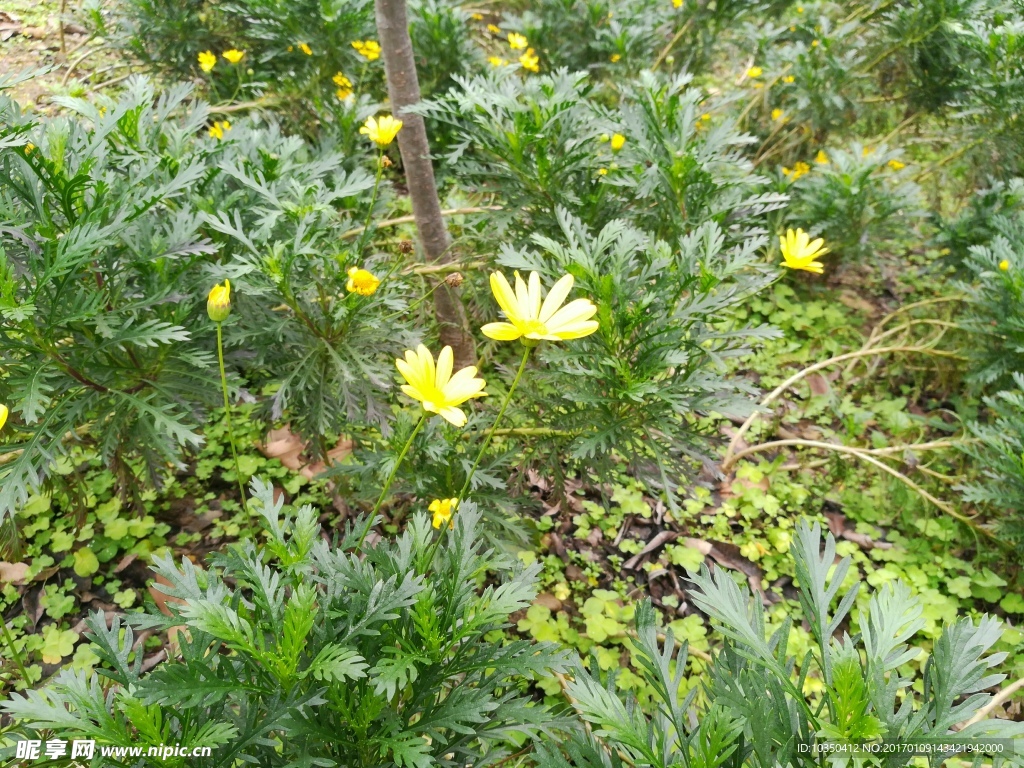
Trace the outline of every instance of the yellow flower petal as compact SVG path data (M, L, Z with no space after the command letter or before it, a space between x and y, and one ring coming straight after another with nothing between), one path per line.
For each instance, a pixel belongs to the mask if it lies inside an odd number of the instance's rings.
M564 302L574 284L574 277L570 274L566 274L555 283L550 290L542 305L539 316L539 320L546 323Z
M520 338L522 334L516 326L510 323L502 322L487 323L481 327L481 332L486 336L495 340L510 341Z

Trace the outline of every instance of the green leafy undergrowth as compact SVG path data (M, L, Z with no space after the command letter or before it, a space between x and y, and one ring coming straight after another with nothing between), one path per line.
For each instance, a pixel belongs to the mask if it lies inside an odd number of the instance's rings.
M115 474L105 467L92 449L78 448L58 462L57 472L74 480L49 493L33 495L17 514L18 548L10 553L0 598L0 604L33 684L62 664L86 671L99 661L90 643L81 640L85 617L90 611L135 612L152 600L147 588L152 577L147 568L154 558L168 555L198 557L235 539L252 535L237 497L237 486L223 419L216 418L206 427L204 447L191 457L186 472L167 472L161 489L118 494ZM243 405L235 427L243 450L238 459L245 483L259 472L296 502L329 506L331 496L324 481L311 481L259 453L255 444L263 437L259 422L249 418L252 405ZM147 655L160 649L161 637L153 636L143 650ZM23 689L26 683L14 675L6 683Z

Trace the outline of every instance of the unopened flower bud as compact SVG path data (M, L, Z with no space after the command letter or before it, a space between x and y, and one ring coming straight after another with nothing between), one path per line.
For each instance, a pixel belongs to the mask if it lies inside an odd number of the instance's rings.
M215 285L211 290L209 294L207 308L209 317L213 322L222 323L229 316L231 308L230 293L230 281L226 279L223 285Z

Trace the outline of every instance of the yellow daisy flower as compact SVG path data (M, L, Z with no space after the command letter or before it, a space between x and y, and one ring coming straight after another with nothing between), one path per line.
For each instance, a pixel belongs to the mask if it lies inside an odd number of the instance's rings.
M799 228L795 231L789 228L784 236L780 236L780 246L784 261L783 265L792 269L808 271L819 274L823 273L823 264L815 259L829 252L822 238L818 238L812 241L806 232Z
M381 281L368 270L353 266L347 270L348 279L346 283L346 290L364 296L372 295L377 289Z
M492 66L497 67L504 66L508 64L507 60L497 56L488 57L488 61Z
M352 95L352 82L345 75L339 72L332 78L333 83L337 86L336 95L338 99L343 101Z
M487 396L483 390L485 381L476 377L477 369L472 365L452 374L453 354L451 346L445 346L439 355L436 364L429 350L421 343L415 352L411 350L406 351L404 359L396 359L396 366L407 383L401 386L402 391L411 398L420 402L425 411L437 414L457 427L463 427L468 419L465 414L458 406L472 398Z
M750 78L756 78L760 77L763 73L763 69L758 66L754 66L747 69L746 75Z
M788 76L783 77L783 82L789 84L793 83L795 80L795 76L791 75L786 75Z
M557 281L542 302L540 278L538 272L531 272L528 284L515 272L516 288L514 292L503 274L494 271L489 280L494 295L508 322L487 323L480 329L484 335L497 340L513 340L522 338L531 341L549 340L554 341L576 339L592 334L598 329L598 322L590 319L597 311L597 307L588 299L577 299L562 307L574 283L574 276L567 274Z
M207 50L198 54L198 61L200 68L203 72L210 73L215 66L217 61L216 55L211 51Z
M507 39L510 46L513 50L522 50L527 48L528 44L527 38L521 34L513 32L509 32Z
M495 35L501 35L501 29L497 25L491 24L487 24L487 30L491 33Z
M222 121L217 121L210 127L208 132L210 137L222 140L226 132L231 130L231 125L229 121L226 120Z
M381 45L376 41L370 39L365 41L354 41L351 44L358 54L362 56L369 61L375 61L381 56Z
M900 170L905 167L905 163L902 162L896 159L891 159L887 164L891 169L896 171Z
M784 111L779 108L774 108L771 113L771 118L776 121L781 120L784 116Z
M450 529L454 529L454 524L453 515L458 503L458 498L452 498L448 499L434 499L428 507L429 511L433 513L432 522L433 529L440 529L443 525L447 523Z
M611 55L610 59L611 63L616 63L620 61L621 59L621 54L617 53Z
M237 64L244 57L245 53L236 49L231 49L222 53L222 56L232 64Z
M380 147L385 147L392 143L404 123L390 115L383 115L378 119L372 116L367 118L363 126L359 129L359 133L366 136Z
M624 135L616 133L617 134L613 134L610 140L610 146L613 151L617 151L621 150L624 145L626 141L626 137Z
M1010 267L1010 261L1005 259L998 264L1000 270L1004 271L1008 271ZM2 419L0 419L0 426L2 426Z
M521 66L525 69L532 72L539 72L539 57L536 56L533 48L528 48L524 54L519 59Z
M819 150L814 160L815 163L824 165L829 163L828 157L823 150Z
M302 42L297 44L297 46L305 55L310 56L313 54L311 47L305 42Z

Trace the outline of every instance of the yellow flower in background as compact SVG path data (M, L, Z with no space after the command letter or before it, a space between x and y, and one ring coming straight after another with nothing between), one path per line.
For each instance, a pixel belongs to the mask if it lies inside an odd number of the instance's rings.
M495 35L501 35L501 28L494 24L487 24L487 30L491 33Z
M24 153L27 155L34 151L36 147L33 143L29 142L24 145Z
M784 236L780 236L780 246L784 261L783 265L789 268L822 274L824 264L815 260L828 252L828 248L824 246L824 241L821 237L811 241L809 235L799 227L796 231L789 228Z
M304 42L301 42L296 45L305 55L310 56L313 54L312 50L308 44Z
M678 9L682 7L683 4L683 0L672 0L672 4L674 8Z
M783 82L789 84L793 83L795 81L795 77L792 75L788 75L783 78Z
M700 118L702 122L703 121L706 122L706 121L710 121L712 117L710 113L703 113Z
M231 125L229 121L226 120L222 121L216 121L209 129L209 136L218 140L222 140L226 132L231 130Z
M810 172L811 168L806 162L800 161L795 164L793 171L793 179L795 180L801 176L806 174Z
M521 34L513 32L510 32L507 38L509 46L514 50L522 50L528 48L528 42L526 37Z
M536 56L533 48L528 48L524 54L519 59L521 66L525 69L532 72L539 72L539 58Z
M497 67L504 66L508 64L507 60L497 56L492 56L488 58L488 61L492 66Z
M237 64L244 57L245 53L236 49L231 49L222 53L222 56L232 64Z
M608 174L608 169L606 168L601 168L598 170L598 174L603 176Z
M747 69L746 75L751 78L756 78L760 77L763 73L763 69L758 66L754 66Z
M230 282L226 279L223 285L216 285L209 291L207 308L210 319L219 324L228 318L231 309L230 290Z
M771 113L771 118L776 121L781 120L784 116L784 111L779 108L774 108Z
M616 63L622 59L621 54L617 53L611 55L610 59L611 63Z
M862 150L862 157L867 157L875 153L875 148L865 146Z
M396 366L407 383L401 386L402 391L411 398L420 402L425 411L437 414L457 427L463 427L468 419L465 414L458 406L472 398L487 396L483 390L485 381L476 377L477 369L473 366L466 367L452 375L453 355L451 346L445 346L438 357L436 365L430 351L421 343L415 352L411 350L406 351L404 359L396 359Z
M891 159L887 164L891 169L897 171L903 169L906 164L896 159Z
M598 322L590 319L597 311L597 307L588 299L577 299L562 307L574 283L574 276L567 274L557 281L542 302L540 275L536 272L531 272L528 284L524 282L519 273L515 273L516 288L514 292L503 274L494 271L490 278L491 288L497 302L505 314L507 321L486 324L480 329L484 335L497 340L514 340L522 338L532 341L549 340L554 341L576 339L592 334L598 329Z
M814 160L815 163L824 165L829 163L828 157L823 150L819 150Z
M363 126L359 129L359 133L366 136L380 147L385 147L392 143L404 123L390 115L383 115L378 119L372 116L367 118Z
M211 51L207 50L198 54L198 61L200 68L203 72L210 73L215 66L217 61L216 55Z
M369 61L375 61L381 56L381 48L378 42L373 40L367 40L365 41L354 41L351 44L358 54L362 56Z
M6 423L8 419L9 414L9 410L7 406L3 404L0 404L0 430L2 430Z
M472 15L471 13L471 18L475 21L482 21L484 17L481 13L473 13Z
M816 39L811 42L812 47L817 47L820 45L820 41Z
M347 291L364 296L372 295L377 289L381 281L369 271L365 269L353 266L347 270L348 279L346 283L346 287Z
M617 134L613 134L610 140L610 146L612 150L616 152L622 149L626 141L626 137L624 135L616 133Z
M339 100L344 100L352 95L352 82L343 73L339 72L332 77L333 83L337 86L336 95Z
M998 264L1000 270L1004 271L1008 271L1010 267L1010 261L1005 259ZM0 427L2 427L3 420L0 417Z
M433 513L432 526L435 529L439 529L447 523L450 529L454 529L454 524L453 515L458 503L458 498L452 498L448 499L434 499L428 507L429 511Z

